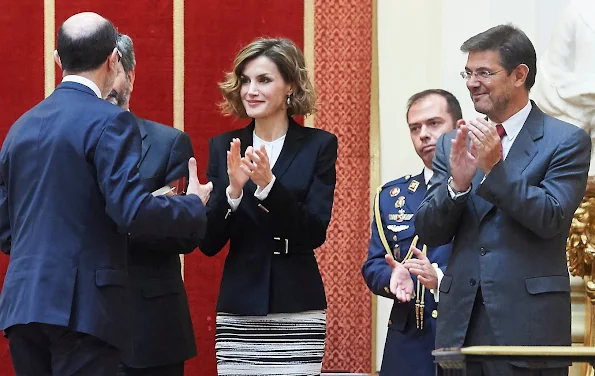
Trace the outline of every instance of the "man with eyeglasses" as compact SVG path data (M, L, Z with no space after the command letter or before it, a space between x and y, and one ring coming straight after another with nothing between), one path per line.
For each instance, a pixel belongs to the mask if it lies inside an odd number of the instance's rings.
M122 353L122 362L118 376L184 376L184 362L197 354L195 339L187 297L181 274L180 255L190 253L197 247L198 239L191 237L177 237L163 238L156 234L152 236L138 236L131 234L128 241L128 265L131 293L130 301L134 318L130 323L130 344ZM186 133L171 127L135 116L141 138L142 152L138 167L141 180L149 191L154 191L182 177L188 177L187 160L194 155L190 138ZM121 62L122 68L115 80L107 100L125 110L130 111L130 100L136 76L136 62L133 41L128 35L119 34L117 44L122 56Z
M566 260L565 245L573 214L584 194L589 166L591 144L588 134L582 129L544 114L529 98L529 91L535 82L536 54L532 43L522 31L512 25L500 25L474 36L463 43L461 50L469 55L463 75L476 110L487 117L469 121L455 132L448 133L438 141L433 165L434 173L430 188L417 213L415 224L420 236L430 247L445 244L454 239L452 254L439 287L440 314L437 324L436 348L478 345L571 345L570 316L570 286ZM526 362L499 361L471 367L466 375L568 375L568 363L555 361L544 362L537 372Z
M190 159L188 196L153 197L141 181L137 166L141 153L140 133L131 114L102 100L111 89L118 70L117 32L113 24L98 14L86 12L74 15L64 22L58 32L55 59L63 72L63 80L53 93L22 116L11 127L0 152L0 248L10 259L0 298L0 327L8 337L12 362L17 376L48 376L52 375L87 376L115 376L120 360L119 351L128 347L130 321L127 258L127 233L146 235L158 233L163 236L182 237L206 230L205 206L211 187L200 185L196 176L196 162Z

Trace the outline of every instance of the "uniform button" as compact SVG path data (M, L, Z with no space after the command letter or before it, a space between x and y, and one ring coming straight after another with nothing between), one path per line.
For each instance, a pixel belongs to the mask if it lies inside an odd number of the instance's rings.
M384 291L387 293L390 293L390 291L388 287L384 287Z
M476 280L472 278L471 280L470 278L470 284L471 286L475 286L476 284Z
M438 313L437 310L433 310L432 313L432 318L436 319L438 317Z
M486 248L481 247L480 250L480 254L481 256L485 256L487 252L485 249Z

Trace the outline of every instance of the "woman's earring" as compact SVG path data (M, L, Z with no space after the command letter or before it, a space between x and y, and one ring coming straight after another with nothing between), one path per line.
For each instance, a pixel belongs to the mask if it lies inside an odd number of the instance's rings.
M291 95L287 95L286 102L288 106L291 104Z

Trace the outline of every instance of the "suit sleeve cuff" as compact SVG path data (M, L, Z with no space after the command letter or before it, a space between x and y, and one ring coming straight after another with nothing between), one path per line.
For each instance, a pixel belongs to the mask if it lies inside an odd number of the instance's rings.
M262 189L258 187L254 195L255 197L261 201L265 200L270 192L276 179L276 176L275 178L274 174L270 182L266 187Z
M436 263L432 263L431 265L432 265L436 272L437 276L437 289L430 289L430 292L433 294L435 302L438 303L439 301L439 288L444 275L443 271L440 269Z
M471 184L465 191L456 193L451 187L449 183L448 183L447 184L447 188L451 199L454 200L458 199L458 198L466 196L471 190ZM449 182L450 182L451 179L449 179Z
M235 199L233 199L231 198L229 192L230 188L229 185L226 189L226 194L227 200L230 206L232 211L236 211L240 204L243 197L243 189L242 191L239 198Z

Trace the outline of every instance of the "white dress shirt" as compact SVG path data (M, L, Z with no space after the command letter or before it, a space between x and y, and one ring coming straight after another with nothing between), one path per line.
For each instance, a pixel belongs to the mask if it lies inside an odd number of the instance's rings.
M424 166L423 175L424 173L424 180L426 184L427 189L429 189L429 182L433 175L434 174L432 170L427 167Z
M258 149L263 145L264 145L269 161L271 170L273 168L280 154L283 147L286 136L286 134L273 141L266 141L258 137L254 131L253 133L253 148ZM258 186L254 196L262 201L267 197L276 179L277 178L273 175L271 182L263 189ZM241 192L240 197L236 199L232 199L229 194L229 186L227 186L226 193L227 199L232 211L236 211L243 197L243 191Z
M526 105L518 112L502 123L501 123L507 134L501 140L503 152L503 159L505 160L512 146L514 141L520 132L530 113L532 108L531 102L529 100ZM495 126L500 123L497 123L489 119L488 119L488 124Z
M63 78L62 82L73 82L81 84L88 87L93 90L97 97L101 99L102 97L101 93L98 86L92 81L84 77L75 75L68 75Z

